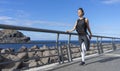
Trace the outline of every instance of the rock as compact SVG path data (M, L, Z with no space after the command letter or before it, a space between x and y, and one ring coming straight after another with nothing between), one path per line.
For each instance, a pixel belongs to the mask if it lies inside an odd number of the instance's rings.
M0 52L1 53L9 53L14 54L11 52L14 52L14 49L12 48L8 48L6 49L2 49ZM7 55L9 54L4 54L4 56Z
M8 65L0 71L19 71L17 69L19 66L21 62L17 62L15 63L6 64Z
M37 61L38 65L43 65L43 62L41 61Z
M50 57L49 63L53 63L57 62L58 58L58 56L52 56L54 57ZM59 54L58 53L57 50L51 50L50 52L50 56L55 55Z
M28 50L32 52L28 52L28 57L30 58L35 56L35 54L39 51L33 51L35 50L39 50L39 47L36 45L35 45Z
M42 58L41 60L44 64L49 63L49 57L45 57L47 58ZM43 54L43 56L49 56L50 54L50 52L48 51L44 51Z
M13 52L16 51L12 48L7 48L9 52Z
M39 51L37 51L34 56L34 57L38 57L39 58L35 59L38 63L40 65L45 64L42 62L42 58L39 57L43 57L43 52ZM39 50L40 50L40 49L39 48Z
M6 49L2 49L1 52L2 53L8 53L10 51Z
M87 51L86 54L87 55L89 55L97 53L94 49L94 52L92 49L91 51Z
M15 55L9 54L6 58L14 61L19 60L21 60Z
M63 49L62 52L63 54L67 54L67 50L65 49Z
M18 53L17 57L20 59L24 59L28 57L28 54L25 52L21 52L23 53Z
M43 56L43 52L39 51L37 51L35 55L36 56L42 57Z
M76 58L81 56L81 55L80 51L79 53L76 53L72 54L72 58Z
M63 59L64 57L64 60L68 60L68 55L64 55Z
M66 46L62 46L63 47L60 47L64 49L68 47Z
M4 29L6 30L0 30L0 43L20 43L29 42L30 41L30 37L27 37L22 33L16 30Z
M80 52L79 46L78 48L72 48L71 51L72 53L76 52Z
M17 51L19 52L23 52L27 51L27 48L24 46L23 46Z
M5 60L6 62L6 58L1 55L0 56L0 63L4 62ZM0 70L3 66L4 65L0 65Z
M1 71L13 71L17 69L20 65L21 62L11 62L13 63L9 63L0 65ZM0 56L0 58L2 57L2 62L8 62L12 61L19 60L17 56L9 54L7 57L5 57ZM1 62L1 59L0 60Z
M19 69L28 69L29 63L29 61L25 62L27 61L24 62L24 60L21 64L21 68L20 66Z
M39 49L43 50L47 49L49 48L45 45L42 45L44 46Z
M31 46L31 50L35 50L40 48L36 45L35 44L32 48Z
M25 52L21 53L19 53L16 55L9 54L7 57L6 56L3 62L13 61L17 61L22 59L26 59L27 57L27 53ZM13 63L8 63L3 65L3 67L2 71L13 71L19 68L20 67L21 67L22 62L11 62Z
M28 52L28 56L29 58L34 57L35 53L36 52Z
M2 31L0 31L0 36L3 36L4 32Z
M29 67L33 67L38 65L38 63L34 60L30 60L29 63Z

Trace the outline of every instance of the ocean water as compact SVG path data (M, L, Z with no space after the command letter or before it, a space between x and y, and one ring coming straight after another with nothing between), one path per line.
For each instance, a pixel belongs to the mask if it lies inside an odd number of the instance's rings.
M40 40L42 41L32 41L29 43L0 43L0 48L5 48L3 49L8 48L15 48L13 49L17 50L23 46L28 47L26 48L31 48L32 46L37 45L39 47L47 46L48 47L55 47L56 45L56 41L54 40L46 40L48 41L44 40ZM57 46L60 46L68 44L68 41L66 40L61 40L60 42L59 40L59 45ZM70 43L74 45L79 45L79 41L75 40L70 42ZM111 43L111 41L102 41L102 43ZM94 43L95 45L96 41L90 41L90 43ZM115 41L117 43L120 41Z

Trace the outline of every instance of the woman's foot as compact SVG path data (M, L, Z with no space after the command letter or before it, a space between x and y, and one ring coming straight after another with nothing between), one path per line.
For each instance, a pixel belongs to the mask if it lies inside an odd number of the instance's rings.
M80 65L85 65L85 62L81 62Z

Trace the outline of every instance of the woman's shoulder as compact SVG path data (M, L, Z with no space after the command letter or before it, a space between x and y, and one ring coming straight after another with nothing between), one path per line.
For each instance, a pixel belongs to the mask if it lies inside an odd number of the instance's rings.
M86 23L88 22L88 18L84 18Z
M88 20L88 18L86 17L83 18L86 20Z

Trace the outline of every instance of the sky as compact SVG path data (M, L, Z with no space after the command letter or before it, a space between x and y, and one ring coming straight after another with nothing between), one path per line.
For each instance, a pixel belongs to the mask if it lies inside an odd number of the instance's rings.
M71 30L73 27L75 23L75 22L78 18L77 13L77 9L79 8L83 8L85 12L84 18L85 17L89 19L89 24L93 35L111 36L116 37L120 37L120 31L119 33L120 27L120 0L0 0L0 24L4 24L20 26L32 27L37 28L55 30L62 31ZM37 40L42 39L40 40L48 39L48 40L52 39L56 39L56 34L41 33L31 32L22 31L26 36L30 36L33 40ZM67 36L66 35L61 35L60 39L68 39ZM76 32L75 30L74 32Z

